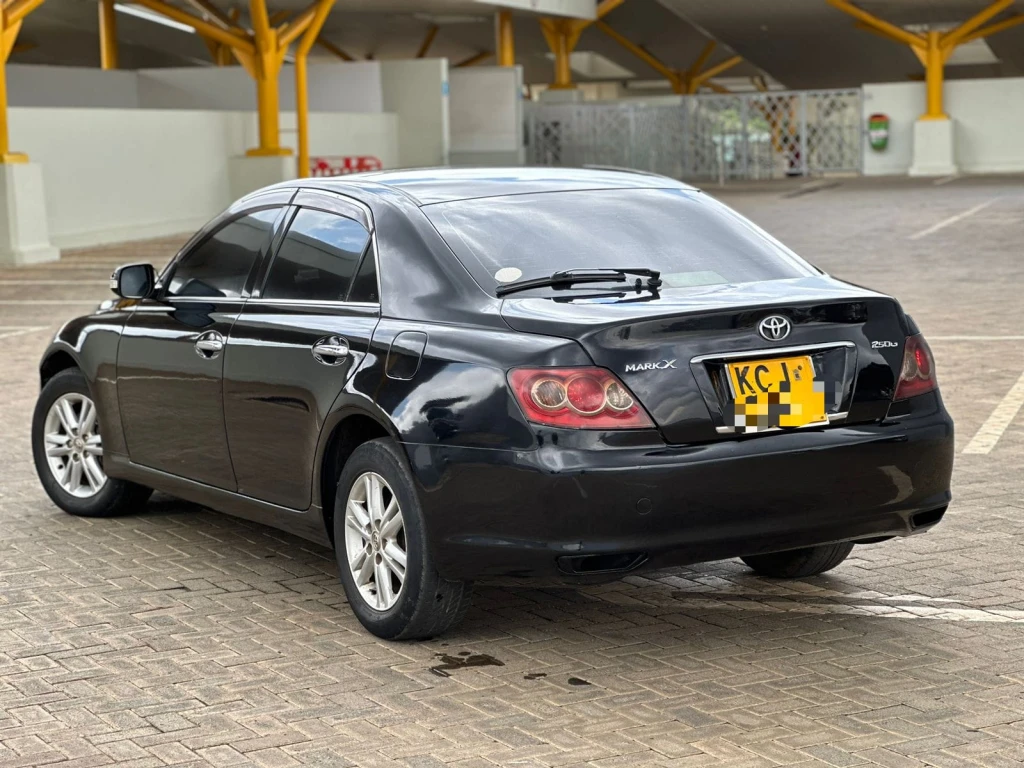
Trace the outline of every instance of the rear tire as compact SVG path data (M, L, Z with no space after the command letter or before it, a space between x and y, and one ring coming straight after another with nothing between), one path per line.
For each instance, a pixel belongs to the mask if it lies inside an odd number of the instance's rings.
M412 476L397 445L391 439L381 438L363 443L352 454L342 470L335 499L334 524L335 549L341 580L351 608L362 625L371 633L385 640L429 639L443 633L461 621L471 602L471 582L445 580L436 571L427 541L423 517Z
M76 367L57 372L44 386L38 398L33 417L31 437L35 467L43 488L54 503L64 511L75 516L100 518L117 516L140 510L152 493L152 489L127 481L108 477L103 470L101 425L98 420L95 405L84 374Z
M829 571L843 562L854 548L853 542L842 542L835 544L823 545L768 554L742 557L742 561L760 575L776 578L791 579L811 577Z

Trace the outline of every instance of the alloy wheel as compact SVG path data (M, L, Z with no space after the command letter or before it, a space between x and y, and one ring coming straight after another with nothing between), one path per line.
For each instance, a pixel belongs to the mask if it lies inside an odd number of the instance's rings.
M103 452L96 407L88 396L77 393L68 393L61 396L51 405L44 422L43 437L47 463L54 478L66 493L79 498L91 498L103 488L107 480L102 464Z
M385 479L375 472L366 472L359 476L351 486L346 504L345 519L345 537L346 557L353 580L362 599L374 610L385 611L391 608L399 598L406 577L407 547L403 517L397 497Z

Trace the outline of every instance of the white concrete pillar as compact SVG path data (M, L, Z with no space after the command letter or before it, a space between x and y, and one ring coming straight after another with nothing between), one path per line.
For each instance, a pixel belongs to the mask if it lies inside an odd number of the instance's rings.
M42 170L37 163L2 163L0 167L0 266L12 266L58 260L60 255L59 250L50 244L44 196Z
M958 172L955 160L955 122L951 119L940 120L936 119L920 119L914 123L913 144L913 158L909 172L909 176L948 176Z
M297 178L296 158L292 156L239 156L229 158L229 186L232 199L236 200L251 192L269 185Z

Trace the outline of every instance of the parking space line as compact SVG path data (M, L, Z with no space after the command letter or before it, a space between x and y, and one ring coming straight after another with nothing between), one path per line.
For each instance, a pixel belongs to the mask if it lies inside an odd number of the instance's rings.
M0 306L28 306L37 305L41 306L50 305L85 304L96 305L101 299L92 298L94 299L70 299L48 300L0 300Z
M960 178L957 174L953 174L935 180L933 183L934 186L941 186L947 184L956 180Z
M994 198L937 223L925 229L910 235L908 239L915 240L925 237L971 216L975 214L997 201L1000 198Z
M109 280L59 280L37 279L22 279L14 280L0 279L0 286L39 285L109 285Z
M1024 341L1024 335L1003 335L1005 336L991 335L987 336L983 335L963 335L941 336L933 336L929 335L926 337L928 342L939 341Z
M49 326L14 327L0 326L0 339L4 339L37 332L39 331L46 330Z
M989 454L1024 404L1024 373L1022 375L996 407L962 452L968 454L984 455Z

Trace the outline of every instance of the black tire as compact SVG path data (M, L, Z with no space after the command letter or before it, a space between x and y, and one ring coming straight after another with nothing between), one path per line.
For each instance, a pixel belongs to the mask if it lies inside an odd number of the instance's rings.
M137 511L144 506L152 492L149 488L127 481L108 477L98 492L87 498L78 497L64 490L54 476L47 461L44 437L45 420L52 404L63 395L74 393L93 398L84 375L78 368L70 368L57 373L44 386L38 398L33 417L31 438L34 462L37 474L46 493L57 506L66 512L76 516L97 518L118 516Z
M450 581L441 577L434 567L425 532L424 522L411 474L397 445L390 439L382 438L366 442L356 449L346 463L341 473L335 498L334 525L335 550L341 579L351 608L362 625L371 633L385 640L407 640L428 639L443 633L460 622L470 606L472 586L470 582ZM346 506L353 484L367 472L377 473L387 482L399 504L404 522L404 536L407 558L405 577L394 605L383 611L371 607L358 588L349 565L345 533Z
M834 544L824 545L761 555L742 557L742 561L760 575L787 579L804 578L817 575L833 569L845 560L854 548L853 542L841 542Z

